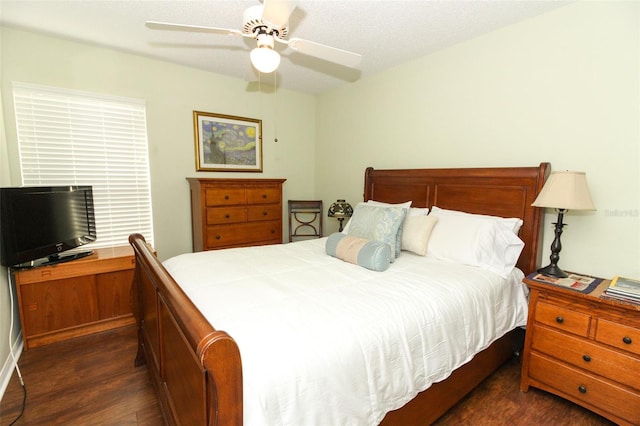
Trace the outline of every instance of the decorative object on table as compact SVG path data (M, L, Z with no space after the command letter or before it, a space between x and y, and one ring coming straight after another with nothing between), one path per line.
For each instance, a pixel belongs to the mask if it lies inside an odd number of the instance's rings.
M291 242L296 238L300 239L315 238L322 238L322 229L323 219L322 215L323 209L323 204L322 200L288 200L289 222L289 242Z
M604 292L606 296L623 301L637 304L640 303L640 280L632 279L619 276L615 276L608 288Z
M532 205L537 207L554 208L558 211L558 218L555 224L555 237L551 247L550 264L543 268L537 270L539 272L550 277L565 278L569 275L558 266L559 256L561 249L561 244L560 237L564 228L563 218L565 213L569 210L595 210L595 208L588 189L585 172L562 171L560 172L552 172L538 196Z
M195 111L193 112L196 158L196 171L262 172L262 120Z
M604 280L601 278L594 277L572 273L569 273L567 278L560 278L548 276L537 272L535 272L525 277L529 280L545 283L578 291L582 293L590 293Z
M339 228L338 232L342 232L343 228L343 221L347 218L353 216L353 210L352 206L343 199L339 199L331 205L328 210L328 217L336 218L339 222Z

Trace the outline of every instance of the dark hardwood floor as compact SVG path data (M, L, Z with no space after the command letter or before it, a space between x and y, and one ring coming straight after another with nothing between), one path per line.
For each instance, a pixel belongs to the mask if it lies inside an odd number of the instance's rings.
M22 354L19 363L27 390L27 399L25 412L15 425L162 425L163 421L146 368L134 368L133 361L136 351L136 336L133 326L36 348ZM525 394L519 390L520 364L515 358L489 378L438 421L436 425L612 425L607 420L578 406L534 388ZM15 372L0 404L0 426L8 425L19 415L23 393L18 378Z

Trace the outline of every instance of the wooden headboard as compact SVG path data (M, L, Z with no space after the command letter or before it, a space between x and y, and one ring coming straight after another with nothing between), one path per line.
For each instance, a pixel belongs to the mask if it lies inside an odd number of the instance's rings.
M542 238L542 209L531 206L550 172L550 163L542 163L536 167L476 168L418 169L376 170L370 167L365 170L364 201L373 200L396 203L412 200L414 207L428 207L437 206L441 208L464 211L470 213L522 218L524 223L518 235L526 243L517 265L526 274L533 272L540 265L541 255L540 245Z

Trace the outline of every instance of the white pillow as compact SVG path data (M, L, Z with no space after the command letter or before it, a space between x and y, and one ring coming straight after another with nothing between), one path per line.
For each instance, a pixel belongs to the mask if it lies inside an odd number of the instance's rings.
M429 211L429 209L427 208L416 208L412 207L409 209L409 213L408 216L424 216L428 215Z
M508 227L496 220L473 220L465 215L455 214L440 214L432 209L431 215L438 217L438 223L433 230L427 246L427 255L438 258L484 268L494 272L502 277L506 277L514 267L525 244Z
M413 215L405 218L402 237L402 250L410 251L419 255L424 256L427 254L427 247L432 231L438 220L438 216Z
M495 216L488 215L474 214L469 213L455 210L449 210L440 208L436 206L433 206L430 213L440 215L449 214L462 215L466 217L470 220L494 220L508 227L513 233L517 235L521 226L522 226L523 222L520 218L506 218Z

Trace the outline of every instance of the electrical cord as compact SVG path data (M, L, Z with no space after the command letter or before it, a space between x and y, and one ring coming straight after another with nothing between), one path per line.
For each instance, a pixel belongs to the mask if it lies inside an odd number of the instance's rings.
M9 290L10 300L10 316L9 339L9 350L19 379L23 390L23 398L21 410L17 417L8 425L13 426L24 413L25 408L26 404L27 392L25 384L15 356L12 338L14 321L14 301L12 288L11 281L11 268L7 268Z

